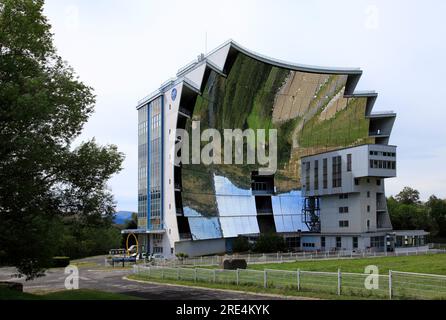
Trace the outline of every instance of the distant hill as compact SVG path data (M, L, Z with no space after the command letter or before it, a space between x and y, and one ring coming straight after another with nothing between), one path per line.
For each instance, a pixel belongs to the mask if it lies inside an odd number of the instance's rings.
M115 216L115 217L113 221L116 224L123 224L128 220L130 220L132 216L132 212L130 211L118 211Z

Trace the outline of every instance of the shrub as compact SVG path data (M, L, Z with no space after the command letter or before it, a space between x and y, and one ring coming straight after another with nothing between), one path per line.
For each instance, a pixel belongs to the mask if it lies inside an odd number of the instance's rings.
M254 247L254 251L258 253L269 253L274 252L285 251L286 247L285 241L284 241L283 237L280 236L275 234L264 234L260 235Z
M234 253L238 253L245 252L250 250L250 246L249 242L247 238L242 236L238 236L234 241L233 244L232 249Z
M223 262L223 269L229 270L246 269L247 267L247 263L245 259L225 259Z

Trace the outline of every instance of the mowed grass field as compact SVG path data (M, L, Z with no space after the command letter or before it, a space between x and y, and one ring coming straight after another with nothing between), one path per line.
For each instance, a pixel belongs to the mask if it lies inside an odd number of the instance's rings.
M250 264L247 268L258 270L270 269L289 270L295 270L299 269L307 271L337 272L339 268L343 272L364 273L366 267L370 265L378 266L380 274L388 274L389 270L407 272L424 273L433 274L446 275L446 254L425 254L414 256L382 257L370 258L348 259L325 260L303 261L280 263L256 264Z

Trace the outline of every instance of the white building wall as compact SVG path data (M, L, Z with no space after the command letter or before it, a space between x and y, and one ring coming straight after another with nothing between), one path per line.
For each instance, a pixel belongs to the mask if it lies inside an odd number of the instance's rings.
M182 91L182 84L180 83L174 87L177 91L177 96L174 102L171 94L173 87L164 94L164 188L163 192L164 196L164 222L165 232L163 238L163 255L167 257L172 256L171 252L171 248L175 248L175 242L179 240L179 234L176 215L174 187L174 153L176 130L180 98Z

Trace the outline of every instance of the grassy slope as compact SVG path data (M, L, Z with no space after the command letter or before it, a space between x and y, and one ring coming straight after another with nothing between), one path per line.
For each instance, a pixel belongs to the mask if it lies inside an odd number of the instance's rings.
M389 270L409 272L425 273L446 275L446 254L428 254L430 255L410 256L388 257L383 257L359 259L320 260L310 261L303 261L287 263L263 264L255 264L249 265L249 268L258 270L269 269L295 270L299 269L309 271L319 271L336 272L339 268L345 272L363 273L366 266L371 265L377 265L381 274L387 274Z
M28 293L19 292L2 287L0 287L0 300L137 300L138 298L122 294L105 292L93 290L72 290L60 291L46 294L42 295L36 295Z

